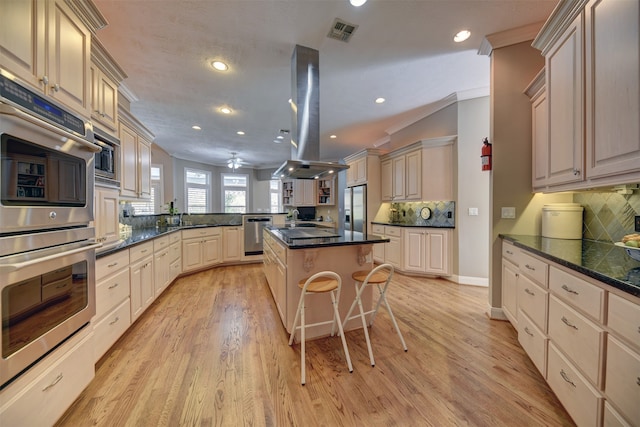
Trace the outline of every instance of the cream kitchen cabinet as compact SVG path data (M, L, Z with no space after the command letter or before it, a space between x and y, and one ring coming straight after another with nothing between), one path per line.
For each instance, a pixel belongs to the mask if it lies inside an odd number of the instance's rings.
M170 257L170 244L168 235L164 235L153 240L154 258L154 298L157 298L166 288L171 282L171 275L170 266L171 262Z
M502 246L502 308L507 319L515 326L517 326L517 281L519 276L518 261L520 250L511 243L507 241L503 241Z
M285 319L286 297L286 281L287 277L286 254L286 249L267 232L263 230L264 244L264 259L263 257L265 275L281 319Z
M94 360L96 363L115 342L127 329L131 323L130 296L129 250L123 250L96 260L96 314L92 320L94 335Z
M317 184L315 180L295 179L291 179L289 180L283 180L282 195L283 206L315 206L316 204Z
M532 186L534 190L545 188L548 184L548 177L549 147L548 112L545 82L545 69L542 69L527 89L526 94L531 98L532 118Z
M130 279L131 319L132 323L148 308L155 298L154 279L154 268L153 241L149 241L135 246L130 249Z
M427 228L422 228L408 227L404 229L403 238L404 251L403 254L403 271L429 274L441 276L446 276L450 275L450 270L449 261L451 257L450 238L450 230Z
M181 232L175 232L169 235L170 248L169 246L170 257L169 274L170 278L169 282L173 282L182 272L182 243Z
M547 191L571 190L616 184L637 183L640 178L640 125L637 119L637 112L640 107L640 53L637 48L640 6L634 1L602 0L580 1L568 0L560 3L532 44L545 55L547 111L549 138ZM619 52L631 52L620 56Z
M119 128L119 132L121 147L121 196L129 198L142 199L146 199L150 198L151 192L151 150L150 146L153 135L129 113L124 110L120 109L119 115L120 121Z
M92 38L91 55L90 73L91 91L91 118L104 130L114 135L118 134L118 88L121 82L126 78L126 74L109 54L96 37Z
M199 228L182 230L182 250L183 272L192 271L217 264L222 262L222 233L220 227L209 227L205 228Z
M394 266L395 269L400 271L404 268L403 263L403 241L402 228L395 226L383 226L385 225L374 224L372 229L374 234L391 239L386 243L373 245L373 258L376 263L388 263Z
M95 202L94 207L94 224L96 235L96 241L107 245L119 241L119 191L113 188L96 186L94 193Z
M244 239L243 228L240 226L227 226L223 228L223 262L229 262L240 261L243 254L243 245Z
M387 244L385 243L383 244L374 244L372 250L373 261L380 264L385 262L385 248ZM372 227L372 231L374 235L385 236L385 225L373 224Z
M324 178L317 181L317 201L316 205L320 206L329 205L336 205L336 182L335 178Z
M0 64L9 71L62 104L87 118L90 118L90 65L91 33L107 24L105 20L84 2L75 2L73 11L65 0L25 1L3 1L0 18ZM95 23L96 28L88 28L85 23Z
M382 200L395 202L410 200L452 200L454 196L453 182L454 170L453 154L456 136L445 137L422 140L380 157L381 165L381 192Z
M371 195L372 189L377 192L380 184L380 159L381 151L376 149L365 149L344 158L345 163L350 167L346 171L346 186L350 187L364 184L368 184L368 191Z
M347 170L347 186L353 186L367 183L367 157L365 156L353 160L352 162L348 163L349 167Z

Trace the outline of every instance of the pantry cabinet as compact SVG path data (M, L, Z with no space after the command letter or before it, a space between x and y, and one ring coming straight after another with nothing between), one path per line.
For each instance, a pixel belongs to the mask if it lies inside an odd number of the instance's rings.
M541 50L545 58L546 114L548 127L546 163L547 180L536 188L548 191L574 190L599 186L639 182L640 176L640 125L637 115L640 105L640 52L637 48L640 6L637 1L599 0L567 0L561 1L534 41L533 46Z
M75 7L73 11L64 0L54 0L38 1L33 0L17 1L3 1L0 17L0 62L6 69L45 94L85 117L90 117L90 66L91 32L86 23L94 23L100 28L107 23L98 13L82 2L74 2ZM91 14L92 19L80 19Z
M95 203L94 206L94 224L96 236L96 241L107 245L119 241L119 191L113 188L96 186L94 192Z
M139 199L149 199L151 195L151 142L153 135L133 116L125 110L120 109L119 115L120 119L119 132L121 147L121 189L120 193L123 197Z

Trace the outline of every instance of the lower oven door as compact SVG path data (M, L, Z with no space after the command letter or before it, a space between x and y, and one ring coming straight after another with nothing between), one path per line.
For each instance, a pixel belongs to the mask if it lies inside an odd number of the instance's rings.
M1 356L0 361L0 389L17 376L89 322L95 314L95 249L101 245L84 241L0 258L0 300L2 327L2 333L0 337Z

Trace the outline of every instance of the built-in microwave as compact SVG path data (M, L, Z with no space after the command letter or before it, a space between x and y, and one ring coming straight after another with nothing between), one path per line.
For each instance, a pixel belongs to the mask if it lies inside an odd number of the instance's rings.
M95 180L98 184L111 186L117 188L120 186L118 168L119 170L120 141L112 135L110 135L99 128L94 127L94 142L102 148L102 151L95 154Z

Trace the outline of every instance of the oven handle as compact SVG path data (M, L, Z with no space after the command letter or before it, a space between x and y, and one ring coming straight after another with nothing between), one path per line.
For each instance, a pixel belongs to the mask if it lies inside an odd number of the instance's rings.
M14 263L0 264L0 272L7 273L20 270L42 262L52 260L61 257L83 252L101 247L103 243L94 243L79 248L73 249L58 253L49 255L19 263Z
M40 120L14 107L7 105L2 105L1 113L13 115L39 127L40 128L44 128L48 130L61 135L83 146L90 151L95 152L99 152L103 149L101 147L87 140L81 138L71 133L50 124L42 120Z

